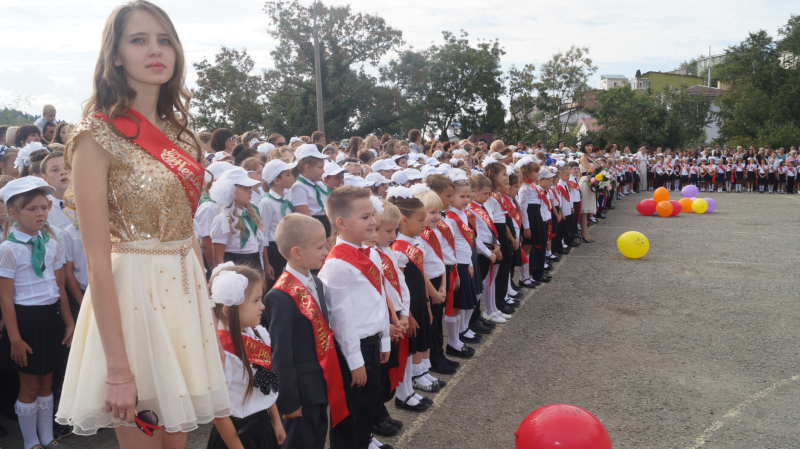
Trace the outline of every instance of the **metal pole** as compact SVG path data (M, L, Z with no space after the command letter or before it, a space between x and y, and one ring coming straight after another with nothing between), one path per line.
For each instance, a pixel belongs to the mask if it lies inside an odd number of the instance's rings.
M314 2L313 25L313 31L315 66L316 90L318 131L324 133L324 123L323 102L322 91L321 68L319 48L317 32L316 17L317 17L316 10L316 0Z

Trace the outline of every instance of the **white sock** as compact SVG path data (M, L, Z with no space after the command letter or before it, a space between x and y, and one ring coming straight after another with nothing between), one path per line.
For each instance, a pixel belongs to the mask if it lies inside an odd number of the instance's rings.
M525 280L529 279L529 263L524 263L521 270L520 271L520 278L519 278L521 282Z
M369 449L381 449L379 448L383 445L375 438L374 434L373 436L369 446Z
M475 333L472 330L468 329L464 331L464 335L469 338L473 338L475 337Z
M23 435L24 449L29 449L40 444L37 433L37 426L38 406L37 402L26 404L17 400L15 404L15 411L18 415L18 419L22 435Z
M433 384L435 384L438 380L438 379L431 375L430 372L426 372L423 377L425 378Z
M411 356L409 356L407 360L403 381L398 384L396 391L397 396L401 401L405 401L406 398L408 398L414 394L412 386L412 371L413 365ZM419 400L413 399L409 399L408 404L413 406L418 404Z
M470 317L471 319L472 310L468 309L466 309L461 311L460 320L459 322L460 326L460 331L463 332L468 329L469 325Z
M413 376L415 381L421 385L426 386L430 386L431 382L426 379L423 375L425 371L422 363L418 364L414 364L412 368Z
M497 312L494 296L495 291L494 279L496 276L499 268L496 264L491 268L491 272L484 280L483 285L484 289L483 292L483 296L484 310L487 315L491 315ZM492 285L490 287L490 281Z
M447 330L447 344L457 350L461 350L463 343L460 342L459 335L459 321L460 316L456 317L445 316L445 326Z
M53 415L54 403L53 394L45 397L37 397L38 410L37 421L37 428L40 442L43 446L49 444L53 439Z
M547 250L546 253L546 257L548 257L552 255L551 251L549 250Z

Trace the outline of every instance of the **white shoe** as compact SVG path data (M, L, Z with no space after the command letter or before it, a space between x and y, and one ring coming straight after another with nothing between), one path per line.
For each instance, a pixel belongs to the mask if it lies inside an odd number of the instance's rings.
M495 314L489 315L488 314L484 312L483 314L483 318L493 323L499 324L503 324L507 322L505 319L498 316L499 312Z
M511 315L508 315L498 311L497 314L501 319L508 320L511 318Z

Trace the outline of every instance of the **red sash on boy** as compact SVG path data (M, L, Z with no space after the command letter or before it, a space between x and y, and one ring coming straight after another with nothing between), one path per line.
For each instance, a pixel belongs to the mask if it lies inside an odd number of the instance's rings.
M268 370L271 370L272 358L270 346L258 340L242 334L242 339L245 353L250 363L258 365ZM225 351L235 355L236 351L229 331L220 329L217 331L222 346Z
M147 152L177 176L183 186L190 203L193 218L198 206L203 186L205 171L203 167L195 160L181 150L157 128L138 112L131 108L126 113L135 118L139 123L127 116L119 116L114 118L114 125L119 132L126 136L137 136L131 140ZM96 114L95 116L110 124L112 120L105 114Z
M451 211L447 213L447 217L453 220L456 224L459 230L464 238L468 243L471 250L473 246L473 240L475 235L475 231L466 224L460 218L455 212Z
M300 312L311 321L314 330L316 351L318 360L323 370L323 374L327 384L327 395L331 412L332 427L336 426L342 420L349 415L344 392L341 371L334 344L333 333L324 318L318 304L308 289L294 276L288 272L284 272L273 287L288 294L294 301Z
M357 248L349 244L343 243L334 246L325 259L340 259L350 264L356 268L364 275L379 294L382 294L382 284L380 272L367 254L370 248Z
M402 253L406 255L411 263L412 263L418 268L420 272L424 274L424 269L423 262L424 256L422 250L418 248L409 242L398 239L391 245L391 249Z
M403 381L405 369L407 361L409 348L409 342L407 336L398 341L398 356L399 366L395 368L390 368L389 374L391 385L391 389L395 389L398 384ZM394 264L389 256L378 250L381 260L384 278L388 280L390 284L396 291L402 304L402 298L401 287L399 281L399 277L396 271ZM387 295L387 302L390 300Z
M486 210L480 205L476 203L470 203L469 207L477 216L481 218L483 222L487 225L490 230L494 234L495 238L498 238L498 233L492 219L488 214Z

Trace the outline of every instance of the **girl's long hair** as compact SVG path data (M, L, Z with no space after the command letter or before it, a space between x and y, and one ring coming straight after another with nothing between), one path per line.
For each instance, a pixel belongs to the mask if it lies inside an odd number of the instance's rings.
M242 330L239 317L238 305L231 306L225 306L221 304L216 304L214 310L215 316L228 327L236 356L240 358L244 367L244 371L248 378L246 391L243 399L242 404L246 403L252 394L254 386L254 380L253 371L245 350L242 335ZM234 267L226 268L220 271L233 271L246 277L248 281L248 286L245 291L245 299L255 286L263 283L262 275L256 270L247 266L235 265ZM219 273L216 273L208 282L210 295L210 287ZM254 328L254 332L263 340L259 332ZM227 307L229 313L225 316L224 310Z
M137 94L126 82L126 75L123 67L114 65L122 38L122 34L129 18L134 11L145 11L153 15L164 27L175 50L176 58L172 78L160 87L156 110L157 115L180 130L177 136L179 140L195 147L197 161L200 162L203 157L202 147L196 136L188 129L190 124L194 127L194 120L189 111L190 91L186 88L184 79L185 59L183 48L174 26L169 17L161 8L146 0L134 0L115 9L108 18L103 33L100 51L93 78L93 93L84 106L83 114L84 118L99 113L106 114L110 119L110 126L116 133L128 139L132 139L138 136L125 136L114 126L114 118L123 116L133 119L128 113Z

